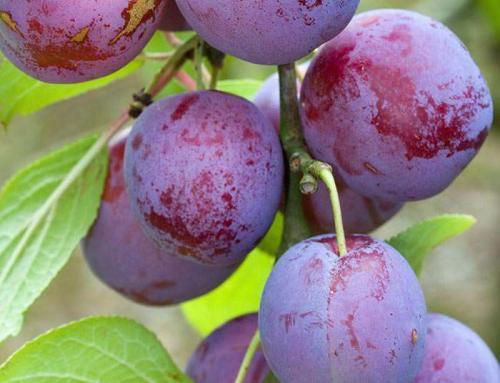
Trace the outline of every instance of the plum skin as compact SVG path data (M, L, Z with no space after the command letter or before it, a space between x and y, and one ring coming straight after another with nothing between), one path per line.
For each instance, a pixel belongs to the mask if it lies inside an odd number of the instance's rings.
M413 382L423 357L425 334L425 323L426 309L423 294L416 277L406 260L395 250L387 244L364 235L355 235L347 237L348 255L338 258L335 235L322 235L299 243L285 253L275 267L265 287L260 308L259 321L263 350L270 367L280 381L293 383L310 382L313 376L315 383L372 382Z
M343 214L343 223L345 232L363 234L371 232L384 224L402 209L404 203L387 201L367 197L360 194L351 189L336 175L336 181ZM303 195L302 204L307 221L313 233L318 234L332 233L334 226L330 198L324 185L320 184L318 191L311 195ZM254 103L271 122L278 133L280 129L280 110L279 77L276 73L267 78L255 96ZM296 68L305 74L311 62L306 62ZM298 83L299 91L302 84Z
M175 1L176 0L164 0L166 3L164 13L161 20L160 24L159 29L165 31L185 31L190 29L190 27L185 19L182 15Z
M157 306L161 305L176 304L202 295L214 289L231 275L236 267L209 267L180 259L162 251L144 234L133 214L126 189L123 168L124 155L126 142L129 132L125 131L114 139L109 148L110 158L108 175L98 216L90 231L82 243L83 253L90 267L100 280L126 297L138 303Z
M493 117L493 106L489 90L477 66L459 39L443 25L417 13L399 10L378 10L357 15L346 30L333 40L324 45L307 72L302 89L301 97L304 132L307 143L315 158L331 163L350 188L364 195L391 201L421 200L436 195L448 186L477 153L491 128Z
M265 234L272 223L278 208L283 187L284 169L283 156L278 136L268 121L253 104L239 97L216 91L200 91L170 97L157 102L148 108L136 122L126 149L125 174L127 185L135 212L147 234L164 249L186 259L212 265L232 265L240 263Z
M424 359L415 383L457 382L464 383L500 383L500 370L498 362L492 352L481 338L467 326L447 316L433 313L427 316L427 332Z
M177 2L182 13L192 27L203 39L216 48L224 52L253 63L273 65L286 64L297 60L305 56L325 42L334 37L344 29L352 18L359 4L359 0L303 0L257 1L253 0L243 1L221 0L215 3L204 0L182 0Z
M248 314L232 320L217 329L204 340L198 347L190 359L186 371L189 376L193 379L195 383L217 383L234 382L236 378L248 347L253 337L257 330L258 320L257 314ZM269 372L269 368L260 347L256 352L250 366L244 383L263 383Z
M13 1L0 0L0 48L7 58L20 69L33 77L46 82L57 83L72 83L85 81L101 77L119 69L136 57L142 50L158 26L165 6L163 0L124 0L104 1L92 0L72 2L71 7L64 0L42 0L38 1L20 0Z

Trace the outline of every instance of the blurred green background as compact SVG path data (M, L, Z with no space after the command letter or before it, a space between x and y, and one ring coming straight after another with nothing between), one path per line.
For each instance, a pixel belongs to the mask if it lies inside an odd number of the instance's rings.
M466 323L478 332L500 357L500 302L498 295L500 288L500 165L498 154L500 150L500 114L497 113L494 132L487 141L483 150L461 177L442 195L426 201L408 204L401 214L379 231L376 236L385 238L421 219L442 213L468 213L474 215L479 221L472 231L437 250L426 264L422 282L430 310L449 314ZM199 339L198 335L186 324L177 308L154 309L142 307L127 301L108 289L95 279L86 266L80 254L76 254L50 287L29 312L22 334L0 346L0 362L26 341L53 327L90 315L103 314L120 314L137 319L155 331L179 363L183 366ZM60 103L28 117L16 118L7 131L0 131L0 184L22 166L45 153L92 131L99 131L128 104L132 93L146 84L151 73L147 69L131 77L67 102ZM457 33L470 49L489 83L498 111L500 106L500 0L410 0L388 1L361 0L360 11L383 7L412 8L441 20ZM223 78L248 78L265 79L275 68L252 65L232 58L227 60Z

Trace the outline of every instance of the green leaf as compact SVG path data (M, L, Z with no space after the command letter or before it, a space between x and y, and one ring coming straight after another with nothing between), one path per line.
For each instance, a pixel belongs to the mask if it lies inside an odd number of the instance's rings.
M398 250L408 261L418 276L421 272L423 267L423 262L433 249L450 239L461 234L471 228L476 222L475 218L469 215L460 215L442 215L419 223L402 232L388 241L388 243Z
M207 335L224 323L241 315L258 311L260 303L260 299L266 282L274 264L275 258L259 249L256 249L251 253L240 267L229 279L216 289L210 293L194 300L183 304L182 309L189 323L203 335Z
M283 233L284 225L284 217L282 212L278 212L271 227L265 236L261 241L258 246L258 248L269 254L276 255L279 249L281 242Z
M250 79L244 79L242 80L227 80L219 81L217 85L218 90L237 95L251 101L262 86L262 82L256 80Z
M67 261L95 219L107 169L107 150L102 150L105 145L105 141L94 136L70 145L45 157L22 170L9 181L0 193L0 342L9 336L18 334L22 325L23 314L47 286Z
M0 369L0 382L5 383L15 382L20 383L53 383L57 382L72 383L182 383L191 381L177 367L154 334L141 325L131 320L115 317L95 317L82 320L51 331L26 344L9 359Z
M68 99L82 94L89 91L103 87L114 81L125 77L141 67L145 63L143 59L139 57L120 70L108 76L98 79L86 82L75 84L50 84L39 81L22 72L5 58L0 55L0 124L7 126L15 115L27 115L35 112L54 103Z

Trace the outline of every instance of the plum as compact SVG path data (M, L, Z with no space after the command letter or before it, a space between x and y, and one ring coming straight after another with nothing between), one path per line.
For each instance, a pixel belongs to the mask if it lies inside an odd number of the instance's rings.
M182 15L175 1L176 0L163 0L167 2L166 3L164 14L162 17L160 25L160 29L164 31L182 31L189 30L190 27L185 19Z
M164 249L186 259L212 265L232 265L240 263L266 233L272 223L278 208L283 188L284 163L279 138L270 123L253 104L239 97L217 91L200 91L169 97L157 102L148 108L136 122L126 148L125 174L129 192L135 212L147 234Z
M325 42L339 34L351 20L360 0L285 0L275 1L247 0L243 1L221 0L214 2L203 0L181 0L176 2L182 13L194 30L211 45L224 52L254 63L274 65L291 63L305 56Z
M422 361L424 352L426 308L423 293L415 275L408 263L397 251L385 243L364 235L347 236L348 254L339 258L335 235L323 235L306 240L289 249L280 259L269 277L263 293L259 316L259 325L262 341L262 348L270 367L280 381L290 383L346 383L413 382Z
M107 75L123 67L140 53L160 23L165 5L163 0L124 0L104 1L96 0L74 1L70 4L65 0L0 0L0 48L7 58L24 72L42 81L57 83L73 83L89 80Z
M424 361L414 383L439 383L443 382L458 383L500 383L500 371L498 362L492 352L480 337L473 331L463 324L449 317L439 314L429 314L427 318L427 331Z
M190 359L187 368L187 374L193 379L195 383L233 383L235 380L249 345L257 329L258 318L257 314L249 314L232 320L216 330L205 339L198 347ZM269 372L269 368L261 350L258 349L251 363L244 383L263 383Z
M128 131L125 131L111 143L109 150L110 156L109 170L98 216L89 233L83 241L82 245L85 257L93 272L106 284L126 297L139 303L151 305L163 305L179 303L207 293L216 287L232 274L236 267L209 267L180 259L163 251L144 234L133 214L125 186L123 171L124 154Z
M343 33L323 46L311 64L304 80L301 97L304 132L308 146L315 157L331 164L349 187L363 195L388 201L400 202L424 199L440 193L453 181L475 156L486 138L492 125L493 105L489 89L477 66L460 40L441 23L414 12L387 9L364 13L357 16Z

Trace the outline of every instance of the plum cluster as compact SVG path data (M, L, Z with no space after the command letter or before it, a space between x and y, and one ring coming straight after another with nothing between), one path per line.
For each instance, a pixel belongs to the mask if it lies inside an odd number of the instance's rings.
M0 0L0 50L20 69L44 82L73 83L101 77L120 69L138 55L156 30L177 31L191 28L216 49L254 63L278 65L295 62L321 46L313 59L299 67L300 117L307 147L315 159L331 164L337 179L347 238L347 253L342 255L335 230L327 189L321 186L316 194L303 197L301 207L315 236L296 244L279 259L266 285L259 312L236 319L219 328L198 347L186 371L196 383L233 383L254 333L260 329L262 343L248 369L245 383L264 383L271 371L283 383L477 382L499 383L499 363L481 339L464 325L438 314L428 314L422 289L408 262L392 247L367 235L394 216L406 202L428 198L440 193L459 175L480 149L492 125L493 107L489 89L474 61L459 39L447 27L425 16L401 10L379 10L353 16L360 0L216 0L123 0L107 1L23 0ZM188 92L158 100L141 114L131 130L125 131L109 144L109 169L98 217L82 244L87 261L96 275L112 288L136 302L152 305L176 304L209 292L229 277L269 229L283 199L286 170L279 136L280 112L279 78L276 74L268 79L252 103L234 95L213 90Z

